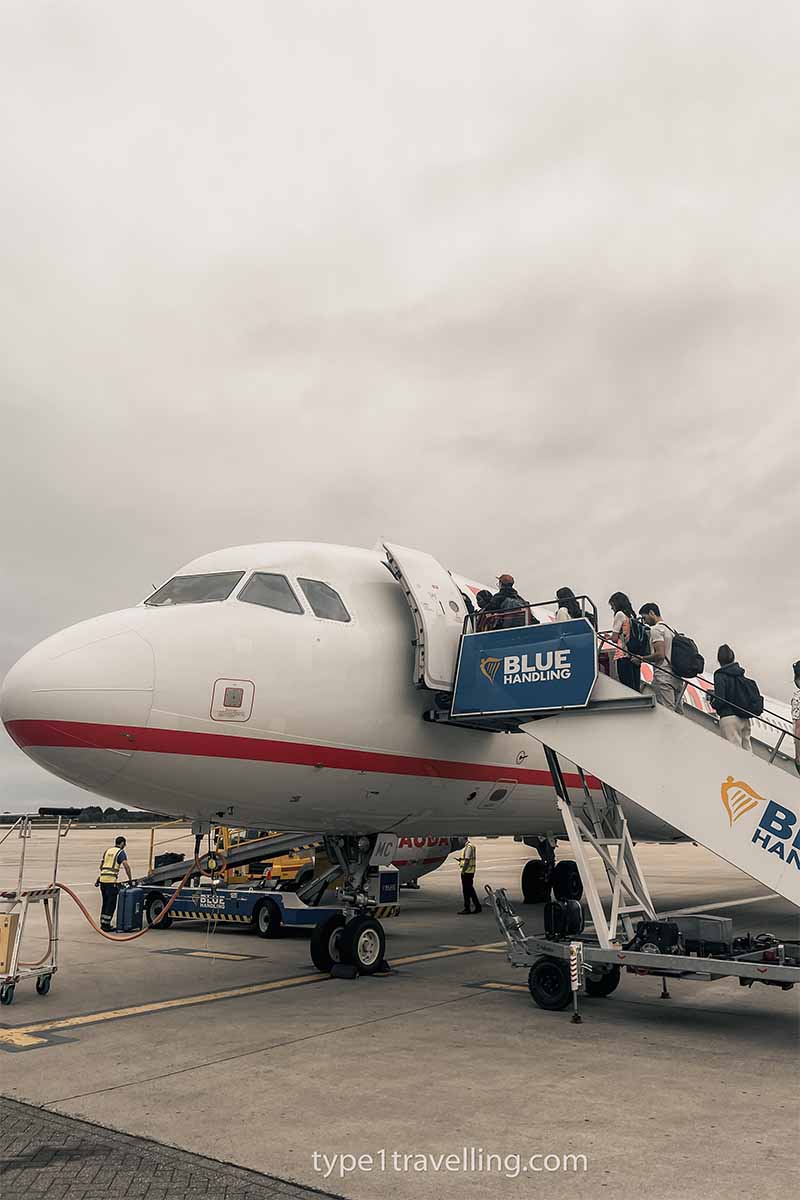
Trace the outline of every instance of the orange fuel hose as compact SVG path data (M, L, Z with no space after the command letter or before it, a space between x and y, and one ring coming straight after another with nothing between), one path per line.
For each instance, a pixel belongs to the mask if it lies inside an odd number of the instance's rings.
M167 903L161 912L153 921L140 931L129 934L111 934L100 928L84 904L72 889L68 885L58 882L57 886L68 895L76 904L89 924L103 937L114 942L124 942L137 939L145 934L162 920L168 913L174 902L192 875L201 873L200 863L195 859L191 864Z

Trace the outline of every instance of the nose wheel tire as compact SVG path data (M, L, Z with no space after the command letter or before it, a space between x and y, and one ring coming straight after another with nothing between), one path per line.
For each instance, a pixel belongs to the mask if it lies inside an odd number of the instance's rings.
M264 938L274 938L280 936L282 929L281 913L277 904L272 899L266 899L260 904L253 917L253 927L258 936Z
M523 899L526 904L543 903L549 899L550 893L550 868L542 861L531 859L525 865L522 871L521 884Z
M570 982L569 967L565 961L549 956L539 956L529 971L528 984L533 1001L541 1008L550 1011L559 1011L564 1009L571 1003L572 997Z
M172 925L172 919L169 915L163 918L156 923L157 919L166 907L167 901L165 897L160 895L153 895L148 898L145 909L145 914L148 925L162 930L167 929Z
M344 914L338 913L333 915L314 927L310 942L310 952L313 964L321 973L329 973L334 965L342 961L340 944L345 922Z
M386 938L382 923L373 917L362 916L353 918L345 925L339 945L342 962L356 967L360 974L368 975L376 973L380 969L385 957Z
M580 900L583 894L583 886L577 864L574 860L562 860L553 867L551 878L551 884L555 900Z

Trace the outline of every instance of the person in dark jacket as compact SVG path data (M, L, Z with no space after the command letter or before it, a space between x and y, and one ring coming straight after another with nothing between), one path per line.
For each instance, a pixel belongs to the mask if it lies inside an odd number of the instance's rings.
M566 621L579 618L583 616L580 605L572 589L568 587L562 587L557 589L556 594L556 598L558 602L558 606L555 618L556 622Z
M490 611L500 614L497 619L497 627L508 628L540 623L526 607L527 601L521 597L516 590L514 577L508 573L498 576L499 590L492 598Z
M476 600L478 611L475 620L475 628L476 632L484 632L494 628L494 617L491 611L493 597L491 592L485 588L476 593Z
M726 644L719 646L718 655L719 668L714 673L713 693L710 702L718 715L721 735L732 743L748 751L751 751L751 729L750 716L743 710L738 681L744 678L746 672L735 660L734 651Z

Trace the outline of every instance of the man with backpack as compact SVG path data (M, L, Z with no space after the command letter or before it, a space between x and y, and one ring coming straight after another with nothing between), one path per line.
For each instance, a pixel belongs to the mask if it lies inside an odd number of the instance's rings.
M539 624L538 620L527 607L527 601L519 595L515 587L515 581L512 575L505 573L498 577L498 591L492 598L485 611L498 614L495 618L495 628L507 628L530 625Z
M726 644L719 646L718 655L719 668L714 673L713 695L709 698L711 705L718 714L720 733L725 739L747 751L751 751L751 716L760 716L764 708L763 697L754 681L746 677L744 670L735 660L734 651Z
M653 688L657 702L679 713L686 684L684 679L673 668L672 658L674 631L662 619L659 606L652 601L640 607L639 614L650 628L650 653L642 656L642 661L653 665Z

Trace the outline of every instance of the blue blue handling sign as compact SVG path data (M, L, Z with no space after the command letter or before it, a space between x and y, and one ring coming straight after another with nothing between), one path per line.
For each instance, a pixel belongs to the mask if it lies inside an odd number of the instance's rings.
M501 715L586 707L597 677L597 641L594 629L585 617L565 622L519 627L464 635L461 640L452 707L452 716Z

